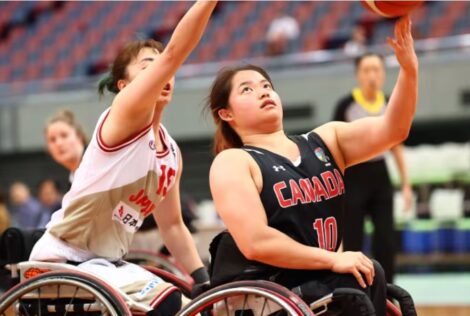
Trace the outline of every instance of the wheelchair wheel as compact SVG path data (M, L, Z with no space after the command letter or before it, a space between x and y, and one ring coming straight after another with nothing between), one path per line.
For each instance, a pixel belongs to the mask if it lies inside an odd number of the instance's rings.
M182 280L190 284L192 281L191 277L185 272L183 268L166 256L161 254L144 251L136 250L131 250L124 259L127 261L143 266L152 266L169 272L173 274Z
M172 284L180 289L183 294L187 297L191 297L192 282L188 283L169 272L165 270L161 269L151 266L143 266L146 270L161 278L165 281Z
M0 299L0 316L7 316L14 315L18 316L41 315L107 315L111 316L132 315L124 300L108 285L96 278L87 274L74 271L55 271L45 273L37 276L18 284L3 295Z
M184 307L178 314L178 316L194 316L199 314L203 315L224 316L292 316L310 316L314 315L306 303L293 293L281 286L268 281L238 281L219 286L204 293Z

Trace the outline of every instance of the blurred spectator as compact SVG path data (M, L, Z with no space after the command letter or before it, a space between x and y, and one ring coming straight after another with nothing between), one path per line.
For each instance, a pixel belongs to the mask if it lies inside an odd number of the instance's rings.
M6 228L8 228L10 225L10 215L8 210L6 206L4 195L2 191L0 189L0 235L4 232Z
M267 47L267 52L269 56L275 56L283 54L287 52L288 47L291 42L299 37L300 30L299 25L296 19L290 16L283 15L285 16L280 16L272 21L269 27L268 31L266 35Z
M48 152L56 162L60 164L71 172L70 177L70 183L73 179L73 174L80 164L87 142L87 137L82 126L75 117L75 115L69 109L63 109L58 111L47 121L45 128L45 139Z
M352 30L351 39L346 42L344 46L344 53L350 56L357 56L363 54L366 50L367 40L366 31L365 29L362 25L356 24Z
M16 182L11 185L10 190L11 214L13 220L13 224L18 227L23 229L34 228L40 228L39 224L42 214L42 209L41 205L35 198L31 196L29 188L25 184L21 182Z
M59 184L55 181L51 179L45 179L40 182L38 186L37 197L43 208L42 215L39 221L39 226L44 227L49 221L53 212L61 208L61 200L62 198Z

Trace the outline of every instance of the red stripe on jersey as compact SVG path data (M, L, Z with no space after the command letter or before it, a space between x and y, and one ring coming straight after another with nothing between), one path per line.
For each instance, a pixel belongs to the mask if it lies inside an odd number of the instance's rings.
M167 140L165 132L164 132L162 127L160 127L159 130L159 136L161 140L163 147L164 147L162 151L157 151L156 156L157 154L157 158L162 158L169 154L169 147L166 143L166 139Z
M107 145L104 141L101 135L103 125L109 114L109 112L108 112L105 117L100 124L97 133L97 142L100 149L106 152L114 152L119 150L133 143L145 135L150 129L152 125L152 123L151 123L147 126L141 130L133 134L124 140L115 145L111 146Z

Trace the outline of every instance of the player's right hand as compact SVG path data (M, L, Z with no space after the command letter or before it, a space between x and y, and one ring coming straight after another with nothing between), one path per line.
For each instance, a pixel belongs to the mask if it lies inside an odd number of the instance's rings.
M335 253L333 264L331 270L337 273L350 273L354 275L361 287L365 288L367 287L366 282L370 287L372 285L375 274L374 267L372 261L361 252L354 252L349 251L341 253Z
M418 66L418 61L414 47L414 43L411 32L411 20L409 16L404 16L396 22L395 27L395 39L387 38L387 43L394 49L396 57L402 69L413 73L417 72Z

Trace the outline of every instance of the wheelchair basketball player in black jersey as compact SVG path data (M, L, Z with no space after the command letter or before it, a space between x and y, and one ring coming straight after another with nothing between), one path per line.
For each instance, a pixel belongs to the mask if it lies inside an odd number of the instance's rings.
M351 288L363 290L372 301L377 315L385 315L386 287L383 269L360 252L337 252L342 238L342 229L349 221L342 216L344 193L343 173L346 168L366 160L402 142L408 135L417 103L418 61L414 50L410 17L404 17L395 24L395 39L388 38L387 42L393 49L400 66L400 72L384 116L360 119L350 123L331 122L303 135L289 137L284 133L282 104L268 74L261 68L251 65L221 70L213 84L208 105L217 126L214 148L217 155L211 167L210 184L216 208L228 229L214 240L212 247L211 281L213 286L235 280L262 279L276 282L298 293L307 303L338 288Z

